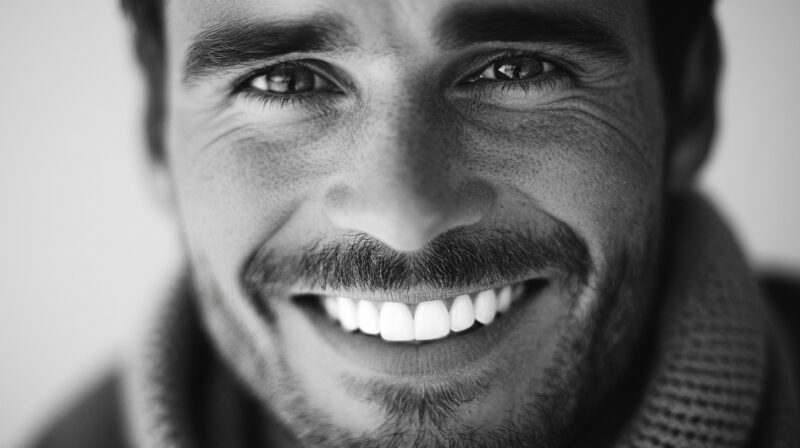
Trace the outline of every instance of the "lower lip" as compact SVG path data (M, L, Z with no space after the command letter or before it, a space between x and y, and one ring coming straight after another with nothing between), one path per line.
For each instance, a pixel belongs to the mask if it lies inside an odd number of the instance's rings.
M522 295L515 301L507 312L498 315L491 324L470 331L449 336L438 340L415 344L386 342L379 337L366 335L359 332L352 333L344 331L339 325L313 306L308 305L309 301L302 297L297 298L292 302L300 308L324 341L338 354L356 365L379 374L402 377L436 376L443 374L448 375L454 370L473 369L485 358L503 355L502 346L508 345L518 337L523 336L518 330L520 321L524 321L533 308L532 304L538 301L549 289L549 283L545 279L528 280Z

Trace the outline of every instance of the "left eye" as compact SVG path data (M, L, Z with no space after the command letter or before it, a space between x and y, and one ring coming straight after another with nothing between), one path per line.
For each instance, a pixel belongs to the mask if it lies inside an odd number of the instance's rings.
M517 56L500 59L494 62L479 72L467 79L467 82L475 82L483 80L512 81L520 81L535 78L553 71L555 66L548 62L532 56Z
M284 95L299 94L314 91L338 91L332 83L309 68L298 64L280 64L269 69L265 72L250 79L247 84L248 87L261 93L276 95Z

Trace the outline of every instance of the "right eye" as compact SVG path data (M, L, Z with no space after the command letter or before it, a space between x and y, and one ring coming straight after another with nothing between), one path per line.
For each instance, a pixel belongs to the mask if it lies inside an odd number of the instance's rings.
M500 59L487 66L479 73L468 79L467 82L491 81L522 81L539 77L550 73L554 71L554 67L551 63L529 55L510 57Z
M307 93L315 91L330 92L339 92L338 88L331 82L312 69L303 65L295 63L283 63L268 68L246 81L245 87L255 92L268 96L282 96Z

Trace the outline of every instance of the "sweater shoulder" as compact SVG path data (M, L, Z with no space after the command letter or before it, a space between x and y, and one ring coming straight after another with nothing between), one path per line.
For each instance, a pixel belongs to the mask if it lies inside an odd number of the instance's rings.
M28 448L71 448L75 447L90 448L128 448L123 424L121 396L121 375L116 371L106 375L85 393L71 404L55 418L35 440Z
M759 282L760 288L765 299L773 322L785 336L783 340L788 345L787 350L794 358L795 373L800 373L798 369L800 353L800 274L778 273L773 272L762 275Z

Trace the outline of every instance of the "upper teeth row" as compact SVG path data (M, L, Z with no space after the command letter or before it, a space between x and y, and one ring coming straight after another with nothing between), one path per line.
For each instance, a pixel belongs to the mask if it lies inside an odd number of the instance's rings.
M339 321L343 329L350 331L359 330L365 334L379 335L386 341L397 341L430 340L447 336L450 331L459 332L471 328L476 321L485 325L491 323L497 314L507 311L515 296L510 285L496 290L483 291L472 297L466 294L455 297L449 309L443 300L424 301L417 304L413 311L403 302L382 302L327 296L323 300L324 308L331 319Z

